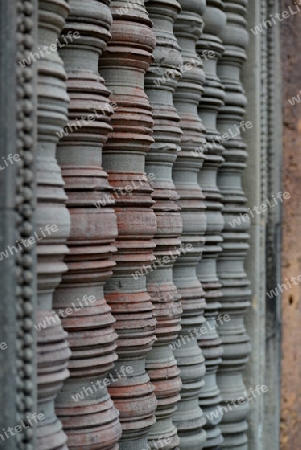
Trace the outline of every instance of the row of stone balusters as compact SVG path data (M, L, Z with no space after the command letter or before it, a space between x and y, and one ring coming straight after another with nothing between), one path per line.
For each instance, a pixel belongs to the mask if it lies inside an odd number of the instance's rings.
M66 259L68 270L55 294L55 306L57 310L76 307L72 314L62 320L64 328L70 333L68 339L72 354L69 366L70 378L65 382L57 400L57 411L68 437L68 450L96 449L101 445L105 449L116 449L121 433L119 414L109 395L104 380L117 358L115 351L117 335L113 326L115 321L104 296L104 284L111 275L114 264L110 257L116 250L114 243L118 230L107 174L102 167L102 148L111 129L110 120L113 109L109 99L109 92L98 72L98 62L110 38L110 28L113 20L107 2L88 0L84 2L80 0L70 0L70 12L60 39L61 47L59 51L64 62L68 78L67 83L67 91L70 97L69 118L67 133L61 140L58 146L57 156L66 185L67 203L71 218L71 233L68 242L70 253ZM68 36L72 36L72 42L68 42Z
M219 268L223 291L216 275L216 259L221 250L222 209L221 194L216 184L216 175L222 160L223 147L217 142L216 116L224 100L223 90L216 73L217 60L223 51L220 37L225 20L220 0L207 0L206 29L201 38L206 1L181 0L182 12L177 1L150 0L144 7L144 2L113 0L109 9L107 0L70 0L70 13L59 41L59 53L64 62L68 78L67 89L70 98L69 121L64 130L68 99L65 92L65 74L57 52L42 60L39 69L39 190L40 226L54 219L60 231L39 244L39 278L40 300L38 322L50 314L53 290L63 278L53 297L55 311L73 310L62 318L72 353L69 365L70 374L57 398L56 407L68 438L68 450L97 449L118 450L147 449L148 445L155 450L218 448L222 439L218 426L221 416L208 421L208 414L215 411L221 399L216 383L216 373L222 350L214 322L221 302L223 312L239 314L239 318L220 329L226 359L219 380L224 400L237 398L242 390L229 381L234 372L241 384L241 348L243 325L242 312L247 303L229 298L237 284L237 266L232 262L237 257L242 265L246 245L232 245L247 236L224 232L223 255ZM47 419L39 428L39 449L66 449L65 437L53 412L53 401L67 373L68 349L59 319L56 315L53 324L39 333L39 401ZM68 12L67 1L48 0L40 3L40 44L55 43ZM230 141L221 173L219 188L226 197L226 206L232 215L241 211L234 203L237 199L236 190L227 189L227 174L238 169L230 160L240 157ZM235 415L227 414L222 424L226 449L241 443ZM223 81L228 89L241 92L238 75L233 89L226 65L235 65L238 57L230 42L228 54L226 45ZM222 127L241 116L242 110L237 111L227 107L227 89L226 102L220 114ZM206 79L196 48L202 57L203 49L213 49L216 57L205 62ZM55 147L60 135L57 158L62 170L71 220L71 234L63 184L55 158ZM239 15L244 7L244 0L226 3L226 11ZM211 331L203 336L200 330L205 321L204 312ZM70 252L65 259L69 271L63 263L67 239ZM244 295L248 294L247 282L244 276Z
M72 0L69 4L63 0L39 0L39 43L44 53L38 64L38 135L39 149L37 162L38 182L38 223L39 227L54 223L58 228L38 244L38 275L39 307L37 322L43 325L38 335L38 361L39 409L45 414L45 420L39 423L37 444L39 449L66 449L66 436L61 430L61 425L54 414L54 399L68 373L67 366L69 351L60 319L64 328L68 333L68 341L72 352L69 367L70 374L57 398L56 411L68 436L68 449L117 449L121 430L117 411L108 393L104 379L117 357L115 352L117 335L113 327L114 319L103 295L103 286L112 273L111 269L115 264L109 257L117 250L113 243L117 235L117 222L110 193L112 189L102 168L102 146L111 130L110 119L113 109L109 100L109 92L98 73L98 59L106 45L112 20L110 10L106 2ZM59 55L53 48L68 16L65 27L59 38L58 48L68 76L67 89L70 98L69 119L67 124L68 96L66 92L66 75ZM67 194L67 205L60 171L55 156L60 164ZM47 51L43 45L51 46L51 52ZM52 310L52 297L56 315ZM67 237L69 250L65 245ZM57 287L63 274L61 284Z

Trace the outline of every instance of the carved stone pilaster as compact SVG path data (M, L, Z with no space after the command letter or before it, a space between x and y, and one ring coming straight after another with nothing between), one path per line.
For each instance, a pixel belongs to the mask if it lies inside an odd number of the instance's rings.
M201 97L205 75L202 69L202 63L196 52L196 42L201 37L203 23L202 16L205 9L205 1L181 0L182 10L175 23L174 30L182 51L183 65L181 78L174 96L174 102L181 120L180 124L182 129L181 148L173 169L173 179L180 198L179 203L183 225L182 243L183 251L174 266L174 281L182 298L183 313L181 323L182 329L178 339L175 343L175 354L181 373L182 384L181 397L177 410L173 417L178 430L181 450L198 450L202 448L206 438L206 434L203 427L206 422L198 402L199 395L204 383L203 377L205 373L204 357L197 343L197 336L200 328L204 321L204 311L205 305L204 292L196 274L196 267L200 259L204 243L204 235L206 227L204 196L197 180L198 174L202 166L204 158L203 152L205 144L204 127L197 113L197 107Z
M109 92L98 72L98 61L110 36L111 16L107 1L98 0L70 0L71 11L60 39L60 53L65 64L68 77L67 85L70 102L68 127L65 127L65 135L59 144L57 153L68 195L67 205L71 216L71 233L68 242L70 253L66 258L68 270L55 294L55 305L57 312L62 311L65 316L62 320L63 326L68 332L72 354L69 366L70 376L58 397L56 407L68 437L68 446L70 450L98 449L115 450L121 433L118 413L108 393L106 376L117 358L115 351L117 336L113 327L114 319L104 297L103 286L112 273L114 262L110 260L111 254L117 250L113 244L117 233L117 223L106 172L102 169L102 147L111 128L110 119L113 109L109 101Z
M241 68L246 58L246 49L248 38L245 19L247 0L224 0L227 24L222 34L223 43L225 50L218 66L218 73L226 93L225 103L220 110L218 117L218 128L224 140L224 161L219 171L218 178L218 185L223 196L223 212L225 224L222 235L223 239L222 246L223 250L218 262L218 274L222 285L221 312L230 316L231 320L224 323L218 328L223 347L223 357L218 374L218 382L223 400L223 415L221 426L224 439L222 449L228 449L247 450L247 438L246 434L247 424L246 419L249 409L249 404L242 374L250 349L249 339L246 333L243 316L249 304L250 292L249 283L244 268L244 261L248 247L247 243L249 236L247 232L250 224L250 220L246 206L246 198L242 188L242 175L246 165L246 146L241 136L243 128L239 128L245 112L246 99L240 79Z
M196 45L199 55L203 60L206 77L203 94L199 107L199 114L206 129L206 158L198 177L198 181L205 195L206 215L206 241L202 257L197 269L197 274L204 288L206 301L205 315L206 321L205 328L199 339L199 343L203 351L206 366L205 385L200 394L200 404L206 417L206 424L205 428L207 433L206 442L203 448L218 449L222 441L221 430L217 427L223 415L218 407L222 399L217 385L216 376L218 365L221 361L222 349L217 329L220 322L215 320L218 318L219 300L222 294L220 282L217 275L217 258L222 250L221 244L222 240L221 234L224 224L222 213L222 197L217 185L217 172L223 160L222 155L223 151L220 134L217 129L217 114L223 103L225 96L222 85L217 75L217 63L223 52L223 47L220 37L226 23L226 17L222 9L222 0L207 0L204 18L205 26L201 38Z
M37 248L38 296L37 326L40 330L37 337L38 371L38 407L39 413L44 413L45 419L38 422L37 437L37 448L45 450L55 449L66 450L66 437L55 414L54 407L54 400L64 381L69 375L67 364L70 354L65 332L62 327L60 320L53 319L55 314L52 310L53 292L60 282L62 274L67 268L63 261L68 249L65 244L70 232L70 220L68 211L65 205L66 196L60 170L55 156L57 143L59 139L58 134L67 121L67 111L69 100L66 91L66 76L62 62L56 50L56 42L69 11L68 3L64 0L41 0L37 3L39 8L38 39L38 57L36 62L38 67L38 149L36 166L37 174L37 224L35 237L38 242Z
M118 359L115 369L129 368L127 376L108 387L116 406L119 410L123 433L120 443L120 450L147 449L147 433L155 421L156 399L153 386L145 369L145 359L150 350L155 339L155 320L151 299L146 288L146 273L151 270L151 265L154 260L153 249L155 245L152 239L156 231L156 217L151 208L154 202L151 197L152 189L145 174L145 156L153 140L151 136L153 123L151 109L148 99L144 91L144 75L150 64L155 43L155 39L150 27L151 23L142 1L116 1L112 2L111 9L113 17L112 38L100 62L99 69L112 93L112 99L117 105L112 116L113 129L105 146L103 159L104 167L108 172L109 180L115 191L114 195L118 229L116 244L118 251L114 258L117 264L113 276L106 285L106 297L116 320L115 328L118 335L117 347Z
M173 282L173 265L179 253L179 247L181 242L179 238L182 230L182 221L178 206L176 202L179 198L172 179L172 168L179 151L182 131L179 124L180 119L173 104L173 95L182 64L179 46L173 32L173 24L180 9L179 3L175 0L152 0L145 3L153 24L153 29L156 36L156 47L154 53L154 60L146 74L145 83L145 89L152 107L154 120L153 137L155 141L146 157L146 172L155 174L150 183L154 190L151 196L156 202L153 208L156 214L157 224L157 230L154 240L156 247L154 253L157 259L158 267L147 275L147 286L153 302L155 315L157 320L156 334L157 340L147 358L147 368L151 381L155 387L155 392L158 402L156 413L156 422L149 432L149 447L157 450L157 440L161 443L160 448L170 450L178 447L179 441L176 428L172 422L172 415L180 398L181 380L171 344L177 338L180 327L181 311L180 296Z
M32 237L35 230L36 212L36 182L35 169L37 142L36 138L37 116L37 64L25 65L24 60L37 50L37 25L38 10L36 0L24 2L2 2L0 9L0 59L5 64L0 64L1 70L0 105L1 115L0 135L1 171L0 176L1 246L9 244L18 248L15 262L12 255L4 261L1 253L1 272L0 341L6 343L8 349L0 351L1 383L0 403L5 410L0 419L0 434L9 427L27 421L26 416L30 417L37 412L37 345L35 324L37 311L36 271L36 245L23 244L21 248L17 244L26 242ZM34 423L3 442L1 437L0 450L32 450L36 445L36 427ZM7 156L19 154L19 161L6 168L2 165ZM16 411L12 408L12 404L16 404Z

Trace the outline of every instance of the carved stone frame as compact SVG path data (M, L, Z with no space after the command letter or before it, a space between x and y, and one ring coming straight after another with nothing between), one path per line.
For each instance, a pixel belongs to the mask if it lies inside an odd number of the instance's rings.
M281 238L280 234L281 214L281 203L265 212L255 216L252 220L250 246L246 263L247 272L252 284L252 304L246 316L246 325L252 344L252 351L245 375L247 388L265 384L269 388L267 392L253 399L249 416L248 440L250 449L263 450L268 448L279 449L280 405L280 378L281 300L280 296L270 299L265 295L280 282L281 256ZM248 163L244 178L244 189L248 198L248 204L250 208L261 205L274 194L281 191L282 123L281 68L280 62L279 22L261 33L255 34L250 30L279 11L279 0L258 0L248 4L248 26L250 41L248 49L248 59L243 74L248 103L246 119L253 123L253 127L246 132L244 137L248 145Z
M8 345L6 350L0 350L0 402L2 409L0 416L0 428L5 430L18 424L30 413L36 411L36 344L33 324L35 319L36 291L35 283L36 271L34 246L25 249L16 243L31 236L34 228L35 194L35 180L33 164L36 144L36 79L35 68L22 67L18 62L23 59L25 46L29 52L33 51L36 44L37 0L18 1L14 0L2 0L0 5L0 154L2 163L9 154L19 154L23 162L22 166L16 163L10 165L0 172L0 206L1 210L0 229L0 251L8 251L8 257L2 255L0 275L1 291L0 314L0 343L4 342ZM0 450L29 450L35 448L35 430L30 428L0 441ZM19 251L6 250L14 245ZM27 120L25 127L24 116Z
M268 392L254 399L249 417L249 449L279 449L280 385L280 297L266 301L266 293L280 282L280 237L281 209L279 205L256 217L250 230L251 238L247 262L248 274L252 283L252 305L245 318L253 349L245 375L247 386L268 385ZM249 200L249 207L258 206L273 194L281 190L281 156L282 152L279 23L258 35L250 34L250 44L248 50L248 60L244 69L244 84L249 101L246 119L253 123L253 128L247 130L244 137L248 145L249 153L248 165L244 178L244 188ZM35 249L31 253L32 261L30 269L33 278L29 285L22 282L22 274L25 269L23 253L17 262L16 254L1 260L0 343L5 342L8 348L0 351L0 404L5 406L0 415L0 429L6 429L18 423L26 413L36 410L36 346L33 326L26 329L26 322L34 320L36 305L35 270ZM0 114L0 158L17 152L17 144L23 150L25 142L17 129L17 111L27 106L19 99L20 77L24 71L17 61L17 35L32 37L33 47L36 42L37 12L37 0L27 0L33 11L26 14L33 24L31 30L24 30L22 23L24 2L15 0L0 0ZM20 197L16 191L16 187L31 189L35 192L35 181L28 182L15 164L0 172L0 206L1 210L0 231L0 251L14 245L18 237L16 226L22 238L25 220L33 226L34 214L26 219L24 213L24 197L17 207ZM258 0L249 2L248 29L252 28L270 15L279 11L279 0ZM4 442L0 438L0 450L31 449L36 448L34 437L22 433L16 437L11 437ZM27 99L32 108L32 128L28 134L32 139L31 143L26 143L27 152L32 154L34 160L36 141L36 88L35 74L33 72L31 97ZM17 386L17 366L24 368L32 370L26 378L34 386L31 392L22 383ZM17 339L22 348L32 352L33 358L26 360L24 351L17 353L16 344ZM24 309L24 288L31 288L26 291L26 303L32 306L28 309ZM21 275L17 276L17 266Z

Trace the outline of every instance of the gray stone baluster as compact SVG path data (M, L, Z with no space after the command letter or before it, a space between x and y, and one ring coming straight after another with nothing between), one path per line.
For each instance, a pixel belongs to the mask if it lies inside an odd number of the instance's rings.
M207 438L204 447L217 450L220 446L222 439L221 431L218 425L222 417L222 413L220 407L221 397L217 383L216 377L218 366L221 361L222 350L221 341L218 335L218 328L223 318L218 316L219 300L222 294L220 282L217 275L217 258L222 250L221 244L222 240L221 234L224 223L222 213L222 197L217 184L217 172L223 160L222 155L223 150L220 134L217 129L217 114L223 104L225 97L223 87L217 75L217 63L223 52L222 42L220 36L226 24L226 18L221 0L207 0L204 18L205 26L201 37L197 44L198 54L203 61L206 78L203 95L199 107L199 114L206 129L206 158L198 177L198 181L205 195L206 215L206 241L202 258L196 270L205 292L206 303L205 314L206 321L203 332L199 338L199 343L203 351L206 366L205 385L200 394L200 405L205 413Z
M100 0L70 0L71 11L59 40L60 44L59 52L65 64L68 77L67 87L70 98L69 121L58 147L57 156L60 163L68 197L67 203L71 218L71 233L68 242L70 253L66 258L68 270L55 294L55 307L58 314L62 312L63 316L62 323L67 332L72 354L69 366L70 376L57 398L56 407L68 437L69 450L99 449L116 450L121 432L119 414L110 397L107 387L108 383L113 383L114 379L107 378L109 370L113 369L117 356L115 352L117 335L114 329L114 320L104 294L104 284L112 274L112 269L115 265L111 258L116 249L114 242L117 235L117 222L113 207L114 203L107 175L102 166L102 148L111 129L110 120L113 108L109 100L109 92L98 72L98 62L110 36L112 18L107 2Z
M67 268L64 262L64 257L69 251L65 244L70 232L70 218L65 203L67 198L64 189L64 184L56 158L56 147L59 140L58 134L66 123L69 100L66 90L66 74L61 60L56 49L57 40L69 11L68 3L64 0L39 0L38 5L38 56L34 56L38 71L38 117L38 144L36 168L37 172L37 220L36 227L37 251L37 278L38 300L37 322L38 388L38 412L44 414L45 419L38 422L37 435L37 448L43 450L66 450L66 436L62 429L61 422L57 419L54 408L54 400L64 381L69 375L67 367L70 352L66 338L67 333L63 329L60 320L52 309L53 293Z
M111 7L113 22L111 30L112 37L100 61L99 69L112 93L111 99L117 106L112 117L113 130L110 134L103 153L103 164L108 173L110 183L114 189L115 207L118 229L118 236L116 240L117 253L114 257L117 264L113 270L114 274L105 287L106 297L116 320L115 328L118 335L116 369L120 371L129 368L131 373L108 387L113 400L120 413L120 420L122 427L122 435L119 446L121 450L147 449L148 431L155 422L156 398L145 367L145 360L155 340L155 320L152 302L146 286L146 274L152 270L154 242L153 238L157 228L156 216L152 209L154 202L151 196L153 190L145 173L145 157L153 140L151 136L153 123L151 107L144 91L144 76L152 60L152 53L155 46L155 37L151 30L151 23L142 1L113 0Z
M179 301L180 297L173 282L173 265L180 251L179 247L181 242L179 238L182 230L182 221L177 202L179 198L172 179L172 168L180 148L181 133L180 119L173 104L173 94L181 71L182 61L178 44L173 32L173 25L181 6L176 0L163 1L151 0L145 4L153 24L153 30L156 36L156 47L154 53L154 60L146 74L145 83L145 89L152 107L154 120L153 135L155 142L151 144L150 150L146 156L146 173L155 175L150 178L153 189L152 197L156 202L153 207L156 214L157 224L157 231L154 238L156 246L154 253L157 259L156 264L156 270L150 272L147 276L147 286L153 302L155 315L157 320L156 334L157 340L147 358L147 368L151 381L155 387L155 392L158 402L156 413L156 422L150 430L148 439L150 448L156 450L160 442L160 448L168 450L178 448L179 440L176 428L172 422L172 415L175 410L181 387L181 381L176 361L173 354L172 342L178 337L182 309Z
M218 383L222 397L223 416L221 426L224 439L222 449L228 449L247 450L247 415L250 407L242 372L250 351L250 345L244 324L244 315L248 306L251 293L247 276L244 269L244 261L248 247L248 230L250 223L250 218L247 213L246 198L242 188L242 177L246 164L246 146L241 135L246 124L243 120L246 106L246 99L240 77L241 68L246 58L246 48L248 41L248 34L246 28L246 14L247 0L224 0L227 23L221 37L225 50L219 62L218 74L226 92L225 102L218 115L218 128L222 136L224 149L224 160L218 174L218 185L223 197L223 214L225 223L222 235L223 239L222 246L223 251L218 260L218 275L222 285L222 292L220 313L229 315L231 320L223 323L218 329L222 340L223 356L218 373Z
M203 164L205 144L205 130L201 120L198 115L197 108L202 94L205 75L202 69L202 63L196 52L196 44L201 35L203 23L202 16L205 9L205 1L181 0L182 10L175 23L174 30L181 48L183 61L182 77L179 81L174 97L174 103L181 120L180 123L183 134L181 140L181 149L173 168L173 178L177 191L180 196L179 204L183 221L182 248L181 254L174 265L174 281L180 294L183 312L181 323L182 328L178 339L175 343L175 354L181 373L182 386L181 399L173 416L174 422L177 426L181 450L201 450L207 437L204 429L205 419L198 400L199 395L204 383L205 367L203 355L197 341L197 337L204 322L204 313L205 303L204 292L201 284L197 277L196 268L202 254L206 224L204 196L197 180L198 174Z

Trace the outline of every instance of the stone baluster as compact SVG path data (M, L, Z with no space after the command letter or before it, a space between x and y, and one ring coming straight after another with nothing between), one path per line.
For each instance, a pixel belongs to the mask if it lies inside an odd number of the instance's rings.
M222 292L220 313L229 315L231 320L223 323L218 328L223 347L223 358L218 373L218 383L223 400L222 404L223 414L221 425L224 440L222 448L228 449L247 450L247 438L246 434L247 424L246 419L249 409L248 397L243 380L242 371L247 360L250 349L249 338L246 333L243 317L248 306L251 293L248 280L244 268L244 261L248 247L247 243L249 236L247 232L250 222L246 205L246 198L242 188L242 175L246 165L246 145L243 140L241 134L245 126L243 120L246 104L246 99L240 79L241 68L246 58L246 48L248 41L248 36L245 20L247 0L224 0L227 24L222 34L222 39L225 50L219 62L218 74L226 92L225 102L218 115L218 128L221 133L225 150L223 155L225 160L222 164L218 174L218 185L223 197L223 212L225 224L222 235L223 239L222 247L223 251L218 260L218 275L222 285ZM232 223L235 218L240 224Z
M179 124L180 119L173 105L173 95L182 64L179 46L173 32L173 24L180 9L179 3L175 0L163 1L152 0L145 3L153 24L153 30L156 36L156 47L154 53L154 61L147 72L145 80L145 89L152 107L154 120L153 137L155 141L146 157L146 173L154 173L154 178L150 181L153 189L152 197L156 202L153 208L156 214L157 224L157 230L154 240L156 247L154 252L158 263L158 268L147 275L147 286L153 302L157 321L156 332L157 340L147 358L147 368L151 381L155 387L155 392L158 402L156 413L156 422L149 432L149 448L156 450L160 441L160 448L169 450L178 448L179 440L176 429L172 421L172 415L175 410L181 387L181 381L176 361L173 354L172 343L177 337L180 329L181 310L180 297L173 282L173 265L179 253L179 247L181 242L179 238L182 230L182 222L177 201L179 199L172 178L172 168L179 151L182 131Z
M221 284L217 275L217 258L222 250L221 244L222 240L221 233L224 225L222 213L222 197L217 185L217 176L218 170L223 160L222 156L223 148L221 144L221 137L217 129L217 114L223 104L225 97L223 87L217 75L217 63L223 52L222 42L220 36L226 24L226 18L221 0L207 0L204 21L205 25L201 38L197 44L198 53L203 61L206 78L203 95L199 107L199 114L206 128L206 157L202 169L199 173L198 181L205 195L206 215L206 241L202 258L196 270L205 292L206 304L205 313L206 323L199 339L199 344L203 351L206 366L205 385L200 394L200 404L206 417L206 424L205 428L207 433L205 448L218 449L222 441L221 429L217 426L223 417L219 406L221 399L216 377L218 366L221 362L222 348L218 333L218 328L222 317L218 317L219 301L221 294Z
M68 197L67 205L71 215L71 233L68 242L70 253L66 258L68 270L55 294L55 306L57 313L63 315L62 324L69 334L69 342L72 352L69 368L70 376L57 398L56 407L68 437L68 450L95 450L101 448L107 450L117 450L121 429L118 412L111 399L106 386L114 382L115 378L107 378L108 371L113 368L117 356L115 352L117 335L114 329L114 319L104 296L104 284L112 274L113 262L110 257L116 250L114 243L117 232L116 216L113 208L114 204L107 175L102 166L102 147L111 129L110 120L113 108L109 100L109 92L98 72L98 61L110 37L111 15L107 1L97 0L70 0L71 11L59 40L60 53L65 65L68 77L67 87L70 98L69 121L58 147L57 154L66 186Z
M204 383L205 366L202 352L197 342L197 337L204 320L205 301L202 286L197 277L196 268L201 256L204 243L204 236L206 225L204 197L197 179L199 171L203 165L205 144L204 127L197 113L197 109L202 93L205 75L202 69L202 63L196 52L196 44L201 35L203 22L202 15L205 9L205 1L196 2L189 0L180 0L182 10L175 23L174 30L182 51L183 64L182 71L182 77L179 81L174 97L174 103L181 120L180 124L183 134L181 140L181 149L173 168L173 178L177 191L180 196L179 204L183 221L182 248L181 254L174 266L174 281L181 296L183 313L181 323L182 328L178 339L174 344L176 360L181 371L182 389L180 394L181 398L173 418L178 430L181 450L202 450L207 435L204 430L205 419L199 405L198 398Z
M62 62L56 50L57 39L64 25L64 21L69 12L68 3L64 0L39 0L38 5L38 52L33 55L37 64L38 76L37 82L38 104L38 143L36 167L37 175L37 218L35 236L37 243L37 272L38 308L36 321L37 335L38 414L44 414L45 420L38 420L37 437L37 448L43 450L66 450L66 436L62 429L61 422L57 419L54 408L54 400L64 381L69 375L67 367L70 352L66 339L66 333L52 308L54 290L60 282L62 274L67 268L63 260L69 249L65 244L70 232L70 219L68 211L65 205L66 197L61 172L56 159L56 147L59 139L58 134L66 123L69 99L66 90L66 76Z
M154 203L151 196L153 190L145 173L145 156L154 140L151 136L153 122L151 108L144 90L144 76L152 59L152 52L155 46L155 39L151 29L151 24L143 2L113 0L111 7L113 17L112 38L100 62L99 69L112 93L112 99L117 106L112 117L113 131L104 147L103 164L108 173L110 183L114 189L115 206L118 228L116 263L113 276L106 285L105 290L107 299L116 320L115 328L118 335L117 346L118 360L115 367L119 371L128 371L128 376L109 386L109 391L120 413L120 420L123 432L120 442L120 450L147 449L147 433L155 421L155 412L157 404L153 386L145 369L145 360L155 340L155 320L151 298L146 288L146 273L152 270L154 242L153 238L156 231L156 216L151 208Z

